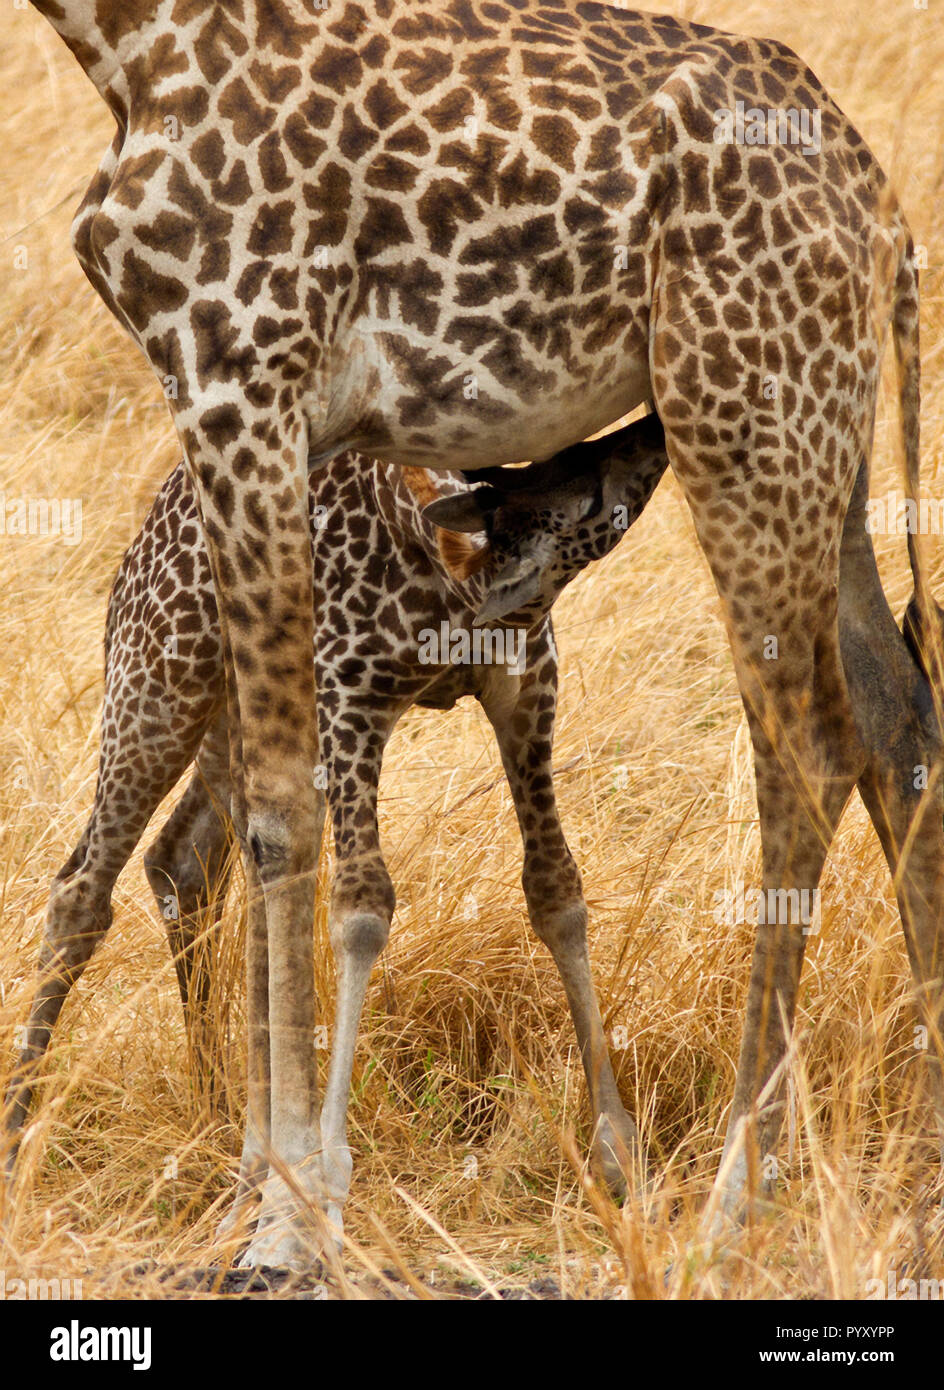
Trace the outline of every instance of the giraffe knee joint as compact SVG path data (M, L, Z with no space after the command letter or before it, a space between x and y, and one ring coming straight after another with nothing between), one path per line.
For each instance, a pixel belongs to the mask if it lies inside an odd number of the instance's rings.
M113 917L109 892L91 884L84 875L54 882L51 890L44 929L43 956L49 961L55 961L67 970L82 969L97 945L109 930Z
M295 873L306 872L314 867L313 847L320 839L313 820L299 808L290 811L274 810L249 814L246 842L262 883L280 879Z
M287 871L291 853L290 838L285 834L280 834L270 825L264 829L250 824L247 836L247 847L262 880L283 876Z
M151 889L165 920L170 924L178 915L197 910L205 902L214 885L213 872L215 866L209 863L204 864L193 849L188 849L187 855L179 856L179 862L174 862L160 853L156 845L144 855L145 872Z
M168 897L177 895L177 885L179 876L160 849L159 843L145 851L143 862L146 876L152 892L159 903L163 903Z
M341 953L363 959L374 960L386 946L389 935L389 918L373 912L355 912L338 923L340 930L332 934L340 938L338 943Z
M376 852L344 860L339 864L332 892L330 922L332 945L336 952L375 958L386 944L396 901L394 886L381 856Z
M81 977L90 959L104 935L104 931L93 930L83 934L75 934L68 937L57 937L47 933L40 955L40 974L63 981L71 988Z
M532 919L535 931L541 940L552 949L573 948L584 948L587 941L588 914L585 902L581 898L565 905L548 910L544 908L539 912L532 909Z

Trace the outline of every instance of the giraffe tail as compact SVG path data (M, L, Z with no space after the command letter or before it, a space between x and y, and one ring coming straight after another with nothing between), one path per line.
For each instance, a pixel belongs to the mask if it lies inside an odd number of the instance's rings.
M918 276L912 240L909 235L898 269L894 293L893 332L898 379L905 468L905 497L911 504L906 511L917 523L908 530L907 541L914 591L903 618L903 635L914 659L931 684L932 690L944 694L944 613L933 597L921 548L918 528L920 477L920 373Z

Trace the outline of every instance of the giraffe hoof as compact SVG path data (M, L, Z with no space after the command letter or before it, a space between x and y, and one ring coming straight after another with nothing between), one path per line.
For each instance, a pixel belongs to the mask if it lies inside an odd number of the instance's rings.
M236 1262L239 1268L286 1268L301 1273L320 1270L323 1256L328 1255L329 1247L339 1248L339 1243L333 1229L334 1225L340 1226L340 1212L330 1204L321 1221L314 1222L308 1214L295 1209L275 1216L263 1227L261 1222L252 1241Z
M248 1269L278 1268L289 1269L297 1273L305 1273L320 1270L319 1245L294 1229L286 1230L282 1223L279 1230L271 1229L256 1238L237 1262L237 1267Z
M725 1181L716 1180L716 1192L701 1220L701 1235L706 1242L725 1243L736 1239L741 1230L753 1222L764 1220L776 1214L778 1209L775 1199L776 1186L772 1179L764 1180L756 1191L751 1191L748 1181L746 1162L740 1157L735 1164L733 1172L726 1176Z
M337 1246L341 1222L340 1208L326 1191L320 1155L292 1169L291 1183L278 1174L270 1174L261 1191L261 1200L255 1236L237 1263L242 1268L283 1267L300 1272L312 1269L331 1246Z
M646 1156L634 1123L625 1112L621 1116L604 1114L599 1119L593 1141L591 1153L592 1165L597 1175L606 1185L615 1199L621 1201L631 1194L641 1198L651 1190L651 1181Z
M215 1233L216 1243L222 1243L240 1235L248 1237L254 1232L257 1223L260 1194L258 1191L245 1197L236 1197L230 1208L217 1225Z

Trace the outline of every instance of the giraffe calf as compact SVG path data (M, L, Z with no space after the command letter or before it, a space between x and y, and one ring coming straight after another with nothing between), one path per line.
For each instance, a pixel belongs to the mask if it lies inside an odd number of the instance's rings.
M524 841L523 882L531 923L557 962L573 1016L593 1105L595 1157L606 1179L618 1187L627 1157L639 1160L635 1126L620 1104L591 979L581 878L565 841L554 797L551 754L558 668L549 610L560 591L586 565L609 551L644 507L667 465L661 422L651 415L601 440L572 447L546 463L463 476L375 463L350 453L310 476L320 758L333 824L337 860L328 919L339 974L337 1016L322 1123L331 1212L338 1220L350 1177L346 1113L356 1033L371 967L387 939L396 897L378 843L377 796L384 747L398 719L412 705L445 709L467 694L478 698L494 730ZM161 800L193 762L193 774L180 801L145 856L146 872L167 927L194 1056L212 1074L216 1052L208 1015L210 978L201 948L207 930L220 916L229 873L227 825L231 807L223 650L210 569L191 486L181 463L169 477L118 571L111 594L105 634L106 674L98 780L93 811L79 843L53 882L27 1039L9 1091L10 1168L37 1066L66 996L110 926L112 888ZM234 1220L266 1173L269 1111L266 976L250 969L250 1020L250 1117ZM502 663L460 659L486 633ZM266 955L264 918L250 911L249 949Z

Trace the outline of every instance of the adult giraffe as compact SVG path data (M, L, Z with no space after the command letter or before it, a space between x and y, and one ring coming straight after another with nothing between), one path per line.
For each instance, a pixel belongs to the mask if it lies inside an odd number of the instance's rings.
M724 606L754 743L766 888L813 889L842 807L858 781L894 871L913 964L940 1063L941 790L917 791L910 772L939 758L927 686L890 618L862 522L881 352L890 322L898 349L910 490L918 477L917 281L910 234L872 154L808 69L785 46L598 4L561 0L36 0L113 110L118 132L74 221L73 244L87 275L164 380L203 518L224 631L236 813L251 870L251 1101L239 1193L262 1183L261 1213L247 1263L304 1261L303 1196L343 1202L348 1176L335 1154L336 1116L319 1117L313 1044L312 921L315 858L325 811L310 774L317 760L305 469L352 446L395 463L474 468L552 454L652 397ZM756 1155L774 1147L783 1107L776 1079L793 1016L804 941L800 921L780 921L758 933L722 1183L725 1207L740 1206ZM717 143L739 104L808 112L815 142ZM932 610L914 555L920 629L927 632ZM760 1095L754 1143L740 1139ZM367 923L358 950L379 949Z

